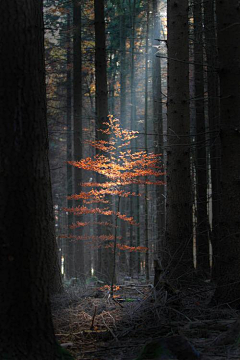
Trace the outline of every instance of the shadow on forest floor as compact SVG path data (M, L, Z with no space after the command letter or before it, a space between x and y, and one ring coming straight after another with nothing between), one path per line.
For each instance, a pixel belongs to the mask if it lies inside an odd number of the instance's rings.
M174 347L179 347L175 340L187 338L188 347L191 343L195 350L193 355L184 355L184 349L178 352L180 356L162 349L161 355L146 352L138 359L170 359L191 360L198 359L207 360L240 359L239 335L240 331L240 321L236 321L239 313L231 308L207 307L213 293L213 288L211 284L202 283L201 286L192 287L182 292L170 295L162 288L157 293L151 285L145 285L129 284L116 289L114 300L110 299L107 287L90 287L83 290L77 287L73 287L62 295L53 298L53 314L56 336L59 342L71 352L76 360L129 360L136 359L146 343L152 342L150 348L159 343L175 341Z

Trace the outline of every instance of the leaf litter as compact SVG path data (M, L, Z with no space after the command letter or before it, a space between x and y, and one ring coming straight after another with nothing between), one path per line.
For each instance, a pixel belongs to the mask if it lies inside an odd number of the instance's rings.
M119 360L170 359L235 360L240 359L240 349L239 345L240 333L240 327L239 312L229 306L225 307L213 307L208 305L214 292L214 285L202 283L175 294L169 293L164 286L157 291L151 284L141 285L134 283L125 285L120 285L114 293L114 298L110 297L110 287L98 287L94 286L83 288L77 286L68 289L61 295L55 296L52 300L52 308L56 337L63 347L68 349L76 360ZM161 355L145 355L148 348L152 348L157 344L162 348L176 349L172 356ZM189 345L196 355L187 355Z

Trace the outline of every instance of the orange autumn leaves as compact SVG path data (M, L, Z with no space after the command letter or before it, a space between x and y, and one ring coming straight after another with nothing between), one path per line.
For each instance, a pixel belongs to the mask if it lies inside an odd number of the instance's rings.
M109 208L100 209L102 208L88 208L85 206L78 206L80 207L72 208L65 208L64 210L68 212L68 213L71 212L76 216L78 216L90 214L96 214L108 216L110 215L114 215L118 217L120 219L127 222L132 225L138 225L135 221L133 217L129 217L126 215L119 212L115 212L112 210L107 209ZM74 228L74 224L73 227L71 228Z
M127 192L123 190L117 190L116 188L112 187L111 188L98 190L94 189L88 192L81 192L80 194L76 194L68 197L69 200L83 200L84 205L85 204L100 203L109 203L109 201L105 199L105 195L117 195L121 197L138 196L135 192Z
M102 140L88 141L90 145L98 150L98 154L92 157L88 157L77 161L69 161L69 163L75 167L80 169L97 173L105 177L105 181L100 183L92 182L86 182L81 184L82 188L86 187L91 188L89 191L82 191L78 194L74 194L68 197L68 200L81 201L82 205L63 209L67 212L79 216L93 214L114 217L131 225L138 226L133 217L122 214L118 211L113 211L111 207L87 207L91 204L103 204L110 205L109 196L116 196L119 198L127 198L131 196L142 196L125 189L126 187L134 184L141 185L163 185L162 180L156 180L156 177L163 175L162 168L160 161L160 154L147 153L146 151L133 152L129 149L130 141L137 137L137 132L120 128L120 122L112 116L108 116L108 121L103 124L105 128L98 130L109 136L109 141ZM72 235L68 237L72 240L90 240L94 242L108 242L104 247L113 248L114 235L86 236L76 236ZM139 246L134 248L117 242L116 246L119 250L123 250L144 252L149 249ZM90 222L77 222L69 227L72 229L89 226ZM95 221L90 224L94 224L116 227L116 225L106 222ZM120 236L117 240L121 240Z
M97 155L76 161L70 161L69 164L87 171L93 171L104 176L111 181L111 186L116 185L122 186L128 183L132 184L133 182L138 183L136 178L141 177L152 176L157 177L163 175L161 171L161 166L159 166L160 158L160 154L158 155L151 153L149 154L145 151L140 151L132 153L130 149L123 150L124 147L128 147L131 140L137 138L137 132L124 129L121 128L119 120L109 115L108 122L104 122L105 130L100 129L99 131L110 136L110 141L99 140L91 141L86 141L92 146L106 154ZM82 184L82 186L87 186L89 185ZM102 186L102 184L98 184L98 186Z
M144 151L139 152L132 154L130 149L124 152L120 152L120 154L115 156L95 155L93 159L89 157L78 161L72 161L68 162L75 167L83 169L83 170L92 171L105 176L109 179L120 182L120 184L134 181L138 177L154 176L155 177L163 175L158 165L159 161L159 155L153 154L148 154Z

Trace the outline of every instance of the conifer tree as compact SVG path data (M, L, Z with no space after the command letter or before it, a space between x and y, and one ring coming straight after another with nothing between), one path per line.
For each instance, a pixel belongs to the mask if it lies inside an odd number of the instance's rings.
M177 2L172 0L168 0L167 6L168 12L168 102L168 115L167 170L167 194L166 217L167 221L166 226L166 241L165 250L162 254L164 268L170 270L170 276L175 282L184 283L185 279L192 273L193 269L192 242L192 206L191 193L190 164L190 130L189 107L189 80L188 19L188 1L184 0Z
M240 217L239 209L240 195L239 179L240 167L239 161L240 147L239 135L240 103L240 47L235 45L240 42L239 21L240 9L238 0L226 1L216 0L217 20L217 27L219 62L220 92L220 133L222 174L221 175L221 195L220 200L221 208L219 230L219 237L217 247L217 271L218 287L215 294L215 298L219 303L231 302L232 305L238 305L240 294L239 269L240 244L239 239Z
M53 212L48 155L48 142L46 112L46 103L43 36L42 1L33 0L25 1L14 1L0 2L0 19L1 45L0 62L2 71L0 77L0 112L1 116L0 129L0 170L1 174L0 189L1 202L0 209L1 248L0 253L0 284L1 288L0 301L0 336L1 340L0 349L0 358L9 360L22 359L47 360L60 358L57 353L50 308L49 293L53 278L58 272L53 263L57 256L55 238Z
M206 128L205 121L204 86L203 57L203 17L202 4L198 1L194 1L193 5L194 25L194 76L195 94L194 98L195 106L196 130L196 177L197 217L196 240L197 266L198 271L209 277L210 271L209 244L208 234L209 232L209 227L207 205L207 173L206 150Z

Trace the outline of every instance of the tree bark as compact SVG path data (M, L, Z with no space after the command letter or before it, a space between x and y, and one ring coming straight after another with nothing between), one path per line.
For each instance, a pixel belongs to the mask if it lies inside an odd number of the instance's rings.
M124 3L123 6L120 8L122 13L120 16L120 115L121 127L126 128L127 117L127 113L126 100L127 100L126 93L127 69L126 62L126 20L125 22L126 17ZM122 244L126 244L127 229L125 220L120 222L120 223L118 236L122 235ZM119 257L120 255L119 264L120 272L122 273L126 272L126 251L120 251ZM123 200L120 205L120 212L125 213L127 206Z
M239 278L240 264L239 260L240 254L239 230L240 226L240 190L239 181L240 165L239 161L240 151L240 130L239 126L240 112L240 48L238 45L240 41L239 21L240 15L239 0L233 0L230 2L226 0L216 0L219 62L220 92L220 132L221 154L221 162L223 170L221 176L221 195L220 200L221 208L219 229L218 250L218 260L217 267L219 283L215 294L215 298L219 303L230 302L235 305L239 304L240 292L240 285Z
M79 161L82 157L82 61L81 38L81 4L79 0L73 0L73 32L74 30L73 39L73 112L74 120L73 118L74 126L74 160ZM83 282L85 281L84 266L84 249L83 242L80 240L75 243L74 250L74 257L75 277L79 278ZM75 194L79 194L81 191L82 173L81 169L74 168L74 190ZM75 235L80 236L82 233L82 229L77 228L75 231ZM75 217L75 221L79 221L79 217ZM79 205L77 200L75 206Z
M126 126L126 118L127 114L126 107L126 77L127 73L126 68L126 31L125 27L126 27L125 19L126 15L125 16L124 8L120 9L123 13L120 17L120 70L120 101L120 118L122 127L125 128Z
M2 69L0 77L0 174L0 195L1 199L0 208L0 284L1 288L0 299L0 336L1 340L0 349L0 359L46 360L57 359L56 346L50 309L49 294L53 273L51 256L56 254L56 247L48 155L48 140L46 114L43 28L42 11L42 1L30 0L9 1L0 3L0 20L1 42L0 64Z
M155 154L162 154L162 159L164 159L163 128L163 120L162 97L161 74L161 57L157 54L160 43L159 41L161 37L160 26L160 0L152 0L153 14L153 40L152 63L152 80L153 102L153 115L155 138ZM165 213L166 212L165 205L165 195L164 186L156 186L156 201L157 233L157 253L158 257L161 257L161 248L164 248L165 244L164 240L165 234L165 228L166 224Z
M95 57L96 91L96 126L97 130L103 127L103 122L107 121L108 111L108 101L107 78L107 70L106 47L105 22L104 17L104 0L94 0L95 24ZM107 136L105 136L100 132L97 131L97 140L108 140Z
M131 16L130 15L131 25L131 32L130 47L131 61L130 84L131 103L130 105L131 113L130 117L131 125L131 130L136 130L135 124L136 120L136 105L135 82L135 29L136 13L135 15L136 7L136 0L131 1L129 0L129 8ZM131 277L133 276L136 264L136 259L133 252L130 252L129 257L129 276ZM130 228L130 241L129 246L136 246L136 236L134 237L134 231L132 225ZM130 198L130 217L134 212L134 198ZM131 194L134 190L133 184L131 185ZM135 147L135 151L137 151L136 140L134 143ZM135 207L135 214L139 209Z
M108 111L108 98L107 75L107 68L106 45L105 23L104 10L104 0L94 0L95 28L95 67L96 89L96 139L97 141L101 140L108 141L108 136L97 130L104 129L104 122L107 121ZM98 272L100 276L102 275L105 280L109 282L110 281L111 267L111 257L109 249L106 249L100 245L98 253ZM102 233L104 227L98 226L98 236ZM102 181L102 177L97 174L97 181L100 182ZM98 217L100 222L100 217ZM107 228L104 230L108 230Z
M70 11L67 15L67 33L66 37L67 47L67 105L67 161L72 161L73 159L72 119L72 71L71 67L72 63L71 54L72 50L71 41L70 31L71 23L71 16ZM65 276L69 279L75 276L74 267L74 242L67 238L65 248L66 250L64 255L65 263ZM67 196L73 195L73 167L69 164L67 164ZM72 235L73 231L69 228L73 223L73 217L72 213L68 213L68 235ZM67 207L70 208L74 205L72 200L67 200Z
M205 118L204 95L204 84L203 61L203 29L202 6L201 2L195 0L193 5L194 25L194 74L195 96L196 132L197 132L196 139L196 176L197 182L196 186L197 202L197 217L196 240L197 267L198 273L209 277L210 273L209 242L208 234L209 232L209 226L207 206L208 202L207 197L207 173L206 150L206 135Z
M163 256L164 264L164 268L170 271L169 276L176 282L183 283L191 274L193 270L192 241L192 211L191 190L190 167L190 131L189 108L189 68L188 63L189 59L188 38L188 1L184 0L177 2L173 0L168 0L168 89L168 133L167 156L167 182L166 231L166 252L168 256Z
M220 106L219 101L219 81L217 71L217 45L216 32L215 9L215 1L204 1L204 22L205 44L207 63L207 78L208 100L208 113L210 136L210 156L212 195L211 194L212 206L211 242L213 251L212 278L217 278L217 269L215 269L215 264L217 263L218 253L219 222L220 206L220 152L219 129L219 110Z
M147 0L147 11L146 9L147 15L146 33L145 54L145 102L144 123L145 135L144 140L145 150L147 154L148 150L148 76L149 68L148 70L149 48L149 3ZM145 231L145 246L147 249L145 253L145 267L146 279L148 282L149 278L149 235L148 202L148 186L149 185L145 184L144 189L144 193L145 197L144 201L145 213L145 225L144 223ZM140 255L138 259L138 265L140 262ZM147 177L145 177L145 182L147 179ZM136 245L139 247L140 243ZM139 197L138 199L138 204L139 202Z

